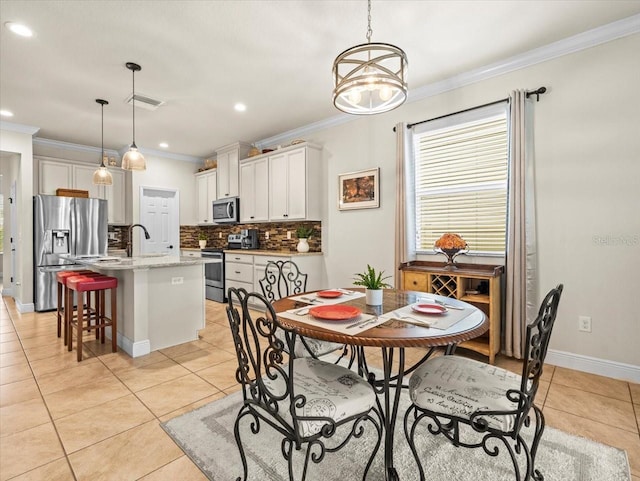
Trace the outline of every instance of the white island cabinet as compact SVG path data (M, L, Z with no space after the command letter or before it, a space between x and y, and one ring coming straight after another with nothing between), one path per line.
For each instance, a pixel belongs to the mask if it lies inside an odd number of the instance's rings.
M118 279L117 304L118 346L133 357L143 356L153 351L198 339L198 331L205 327L205 301L204 264L218 261L207 258L168 256L141 256L121 259L108 258L103 260L89 259L74 259L77 263L85 265L94 270ZM111 309L108 301L107 310ZM112 334L107 332L108 338Z

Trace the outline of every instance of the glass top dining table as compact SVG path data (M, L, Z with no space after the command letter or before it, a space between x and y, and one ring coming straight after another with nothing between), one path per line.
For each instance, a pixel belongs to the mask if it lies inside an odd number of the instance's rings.
M438 347L446 348L445 354L452 354L457 344L477 337L485 333L489 327L489 321L483 311L471 304L441 296L421 292L384 289L382 306L370 306L366 304L365 297L341 296L341 305L358 307L364 315L385 316L419 302L426 297L456 307L463 308L465 314L456 322L445 329L417 325L392 317L383 323L352 334L347 334L331 329L331 320L324 326L319 322L309 323L285 317L284 311L313 307L316 303L300 300L300 294L280 299L273 304L274 312L284 314L278 317L278 321L285 327L293 330L299 335L353 346L357 354L358 372L367 378L379 395L378 406L383 418L385 433L385 480L390 481L397 481L399 477L393 463L394 432L400 396L402 389L391 389L397 386L406 387L403 383L403 377L411 372L422 362L432 355ZM367 366L364 347L381 347L383 366L382 378ZM411 347L426 348L425 354L417 363L405 368L405 349ZM350 288L348 292L361 292L364 290ZM305 293L307 299L311 299L311 293Z

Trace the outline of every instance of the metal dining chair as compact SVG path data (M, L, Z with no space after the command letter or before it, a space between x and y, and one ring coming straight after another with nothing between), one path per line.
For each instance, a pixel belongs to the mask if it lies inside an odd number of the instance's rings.
M259 280L263 295L268 301L272 303L284 297L301 293L306 292L307 284L308 274L302 273L296 264L291 260L283 261L269 261L266 265L263 278ZM310 356L316 358L341 349L343 350L340 360L348 354L346 345L342 344L325 341L299 336L295 348L295 352L297 357Z
M248 467L243 438L258 434L262 426L268 426L282 435L282 442L273 446L274 450L280 451L287 463L289 481L294 479L294 472L302 472L301 479L306 479L309 462L320 463L327 453L337 452L349 442L366 441L374 431L377 438L373 451L364 465L362 479L365 479L381 443L382 431L380 414L377 409L376 395L372 386L356 373L344 367L309 357L286 356L285 349L293 353L297 334L281 326L271 304L263 295L231 287L228 297L227 315L234 341L238 363L236 378L243 388L243 401L234 425L234 433L243 466L243 480L247 481ZM285 336L277 336L280 331Z
M419 469L421 481L425 480L425 474L416 445L417 427L424 422L427 431L434 435L443 434L455 447L481 448L490 456L498 456L503 446L510 456L517 481L527 480L543 481L543 476L535 467L535 460L538 447L545 425L543 413L534 403L543 369L549 341L564 285L560 284L547 294L541 304L537 318L526 329L526 339L522 374L518 375L501 368L458 356L441 356L428 360L417 369L410 378L409 391L412 404L405 414L404 427L406 437ZM530 425L532 410L535 417L535 427L531 444L521 434L522 428ZM522 472L518 458L524 458L526 466Z

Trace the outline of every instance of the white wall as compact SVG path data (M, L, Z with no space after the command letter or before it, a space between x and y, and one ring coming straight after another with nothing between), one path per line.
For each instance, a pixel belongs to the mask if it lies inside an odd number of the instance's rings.
M167 189L176 189L180 191L180 198L179 225L197 224L196 199L196 194L195 190L196 182L194 175L197 171L199 165L192 162L164 158L145 154L147 170L132 172L132 189L133 223L139 222L140 213L140 187L151 187Z
M504 98L515 88L534 89L543 85L549 90L535 106L536 181L539 259L539 292L544 293L561 281L565 288L551 345L551 349L640 366L640 311L636 301L640 286L637 274L640 270L640 191L636 186L640 178L640 105L637 89L640 84L640 35L634 35L406 105L389 113L363 118L309 135L308 140L322 145L328 185L328 195L323 226L323 244L329 285L350 285L354 273L359 272L369 263L390 273L394 271L395 138L392 128L398 121L415 122ZM376 167L381 167L381 208L342 212L337 209L337 174ZM592 316L593 333L577 332L578 315Z
M12 169L14 173L9 176L17 180L16 206L18 218L16 250L16 276L15 280L16 288L13 293L18 309L22 311L33 311L33 264L32 255L33 233L32 195L33 177L33 159L32 138L31 134L5 130L0 130L0 150L4 153L12 153L16 155L7 157L3 153L2 160L3 164L11 159L16 159ZM10 185L12 179L7 179Z

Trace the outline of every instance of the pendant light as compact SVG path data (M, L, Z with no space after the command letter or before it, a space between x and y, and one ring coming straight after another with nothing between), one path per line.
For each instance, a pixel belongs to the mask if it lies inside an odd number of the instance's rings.
M95 102L101 105L101 119L102 117L101 130L102 134L101 141L101 163L99 168L93 173L93 184L98 185L112 185L113 181L112 175L106 167L105 161L108 163L108 159L105 153L104 146L104 105L108 105L108 101L101 99L96 99Z
M139 152L135 142L135 72L141 70L141 66L135 63L127 62L126 65L127 69L132 70L133 80L132 98L133 120L133 139L129 150L124 155L122 159L122 168L126 170L146 170L145 160L142 154Z
M407 82L406 78L408 63L405 52L397 46L385 43L371 43L371 0L368 0L368 27L366 35L367 43L358 45L348 49L339 54L333 64L334 89L333 94L333 102L336 108L349 114L364 115L376 114L389 111L402 105L407 97Z

